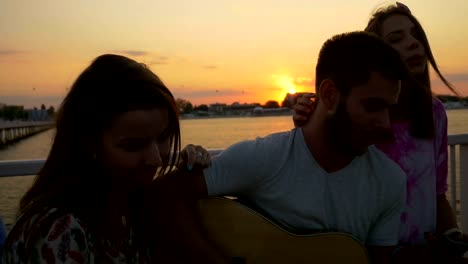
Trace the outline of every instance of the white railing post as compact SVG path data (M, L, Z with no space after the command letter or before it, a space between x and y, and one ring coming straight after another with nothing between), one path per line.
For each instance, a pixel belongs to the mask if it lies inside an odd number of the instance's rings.
M457 186L457 176L456 157L456 153L455 148L456 150L456 145L449 145L449 152L450 160L449 164L450 170L450 189L449 187L450 193L450 200L451 206L456 215L457 210L459 209L457 205L457 191L458 193Z
M461 219L461 227L464 233L468 233L468 144L460 144L459 151L459 163L460 191L460 200L461 209L460 207Z

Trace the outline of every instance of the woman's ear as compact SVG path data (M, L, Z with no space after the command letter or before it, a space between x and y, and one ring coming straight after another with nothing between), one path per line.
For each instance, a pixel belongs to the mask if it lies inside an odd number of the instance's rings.
M340 94L336 86L335 82L334 82L330 79L326 79L321 82L319 89L319 96L320 100L324 105L328 114L334 114L339 104L340 100Z

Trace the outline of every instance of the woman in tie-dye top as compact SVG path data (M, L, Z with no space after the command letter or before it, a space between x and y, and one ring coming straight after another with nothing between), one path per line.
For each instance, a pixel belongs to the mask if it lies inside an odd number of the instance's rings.
M403 168L407 175L407 208L401 216L400 245L404 245L404 249L396 251L394 255L396 259L407 261L413 258L419 262L425 257L431 262L434 257L434 251L442 263L452 263L452 257L459 259L455 254L447 253L441 244L432 244L429 248L424 233L435 233L439 238L443 234L449 234L453 239L462 241L465 237L458 231L455 215L446 198L448 169L447 144L447 117L442 103L431 95L428 61L434 71L452 92L457 93L451 85L440 72L433 56L424 30L406 5L398 3L382 9L374 13L367 26L366 31L375 33L380 36L398 51L408 67L412 78L402 81L400 98L398 103L390 112L393 134L392 138L377 146ZM313 111L314 102L311 95L298 95L293 119L296 126L300 126L306 121Z
M442 234L447 231L457 227L456 218L446 198L448 169L447 138L447 118L445 110L441 102L432 96L428 64L452 92L457 93L451 85L440 72L436 63L423 28L406 5L397 2L397 4L377 11L370 20L366 29L379 35L398 51L408 67L414 80L403 80L399 102L395 109L390 113L394 138L392 143L378 145L388 155L398 163L407 174L407 208L401 217L401 226L400 237L401 243L413 245L424 244L425 240L424 234L428 232Z

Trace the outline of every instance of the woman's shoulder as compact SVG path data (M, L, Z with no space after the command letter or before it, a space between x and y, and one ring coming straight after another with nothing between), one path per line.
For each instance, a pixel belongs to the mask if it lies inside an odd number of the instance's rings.
M52 258L57 259L58 255L54 253L57 249L64 248L71 248L69 244L75 244L75 248L86 248L86 225L75 215L71 213L62 213L55 208L32 215L26 219L20 217L10 233L5 249L5 257L15 262L14 260L29 259L34 256L38 257L43 260L46 258Z
M86 232L86 225L75 215L71 213L66 213L68 214L63 214L52 218L48 223L50 223L48 232L46 237L48 241L53 241L58 239L64 235L66 235L71 232L72 234L77 232L84 233ZM46 234L45 232L42 234Z
M82 221L72 213L61 212L58 208L51 208L31 215L30 216L22 215L18 218L18 220L14 226L12 231L23 234L28 234L37 232L39 236L45 237L52 238L58 235L62 231L69 229L76 229L76 228L84 230L86 226L82 223Z
M433 96L432 98L433 112L436 113L441 113L445 114L446 112L444 105L436 96Z
M447 114L445 108L443 104L437 97L433 96L432 102L433 106L433 110L434 122L436 126L436 129L440 129L447 125Z

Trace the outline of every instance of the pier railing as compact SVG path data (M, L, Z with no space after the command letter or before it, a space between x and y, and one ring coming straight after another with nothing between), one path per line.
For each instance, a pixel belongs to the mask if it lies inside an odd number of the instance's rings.
M459 223L464 233L468 233L468 134L459 134L455 135L449 135L448 139L449 151L449 180L448 178L449 186L449 200L452 207L457 213Z
M449 200L453 209L457 212L459 222L462 229L465 233L468 233L468 134L459 134L455 135L449 135L448 139L449 155ZM9 177L31 175L36 175L45 162L42 158L37 160L16 160L0 161L0 177ZM217 149L209 150L212 156L218 155L223 150Z
M37 133L53 127L53 121L2 121L0 124L0 146L6 144L16 141L23 138Z

